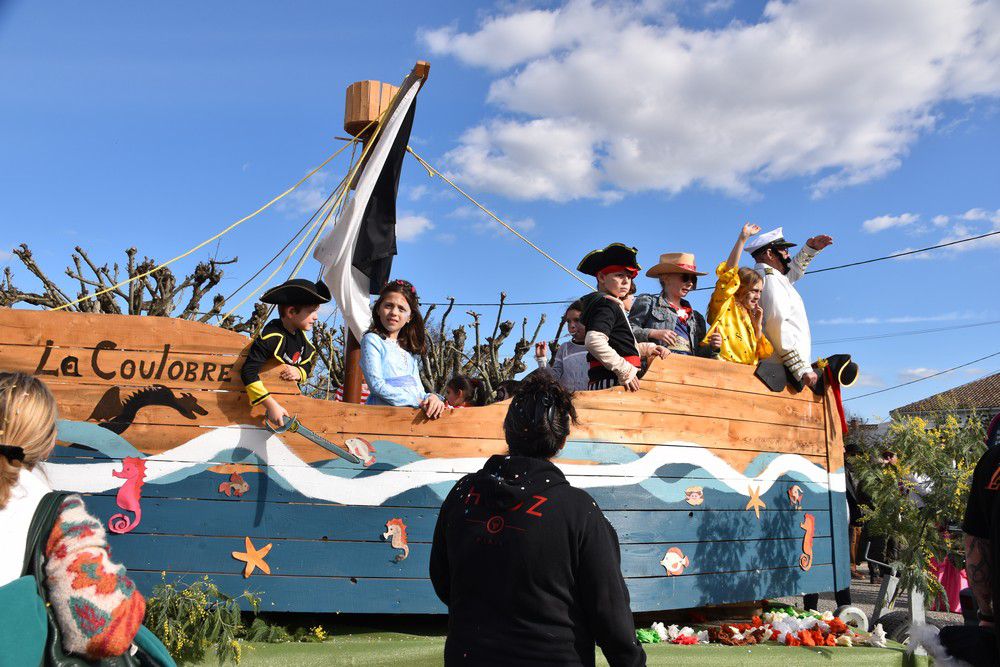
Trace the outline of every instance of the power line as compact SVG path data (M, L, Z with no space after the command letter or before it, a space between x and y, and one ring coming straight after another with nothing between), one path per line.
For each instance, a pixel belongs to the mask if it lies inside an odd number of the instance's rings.
M902 257L973 241L989 237L1000 234L1000 230L996 230L981 235L965 238L950 242L913 250L896 253L881 257L864 260L847 264L808 271L805 273L812 274L835 270L877 262Z
M851 397L843 400L843 402L859 399L886 392L946 374L959 369L1000 355L1000 351L996 352L960 365L923 377L886 388L860 395Z
M900 337L911 335L951 331L979 327L1000 324L1000 320L994 320L992 321L980 322L969 324L908 331L882 334L878 334L867 336L851 337L831 340L815 341L814 345L831 344Z
M926 247L840 265L807 271L806 274L813 274L864 265L925 252L991 237L1000 234L1000 229L990 232L945 243ZM574 299L564 300L517 302L507 302L503 305L517 306L524 305L549 305L571 303ZM455 306L499 306L499 303L456 303ZM693 289L692 291L704 291L715 289L709 286ZM432 305L447 306L448 302L436 302L423 305Z

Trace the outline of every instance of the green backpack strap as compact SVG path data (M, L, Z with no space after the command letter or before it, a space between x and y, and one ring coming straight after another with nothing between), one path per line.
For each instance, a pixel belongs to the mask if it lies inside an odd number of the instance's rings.
M58 516L61 505L70 494L66 492L52 491L45 495L38 504L30 525L26 541L22 572L22 576L33 574L41 587L45 572L35 571L36 553L41 552L44 561L44 550L53 527ZM42 598L47 600L47 595Z

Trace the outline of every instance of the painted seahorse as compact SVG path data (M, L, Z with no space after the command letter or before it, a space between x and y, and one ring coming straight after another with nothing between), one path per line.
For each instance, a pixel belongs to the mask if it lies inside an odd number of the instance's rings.
M98 425L120 435L131 426L138 412L144 407L155 406L171 407L184 417L193 421L199 415L207 415L207 411L199 405L196 398L190 393L181 393L179 397L168 387L161 385L153 385L135 392L122 401L119 387L110 387L98 403L87 420L98 420Z
M402 553L396 555L395 560L397 562L404 560L408 557L409 550L405 522L400 518L394 518L387 521L386 526L386 532L382 535L383 539L391 539L391 547L398 549L402 549Z
M804 516L804 521L799 525L805 532L803 537L802 550L802 554L800 555L799 564L802 570L807 571L811 568L813 560L813 541L815 530L815 516L806 512Z
M145 471L145 461L134 457L126 457L122 462L122 471L112 471L112 476L126 480L117 493L116 503L120 508L134 514L134 522L124 513L114 514L108 521L109 528L113 533L122 534L132 531L141 522L141 489L144 483Z

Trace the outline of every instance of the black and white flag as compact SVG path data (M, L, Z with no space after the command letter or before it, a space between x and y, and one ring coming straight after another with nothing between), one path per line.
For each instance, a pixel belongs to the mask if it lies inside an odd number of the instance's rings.
M357 179L357 186L353 197L347 204L333 227L319 242L313 255L324 267L322 277L340 308L346 323L359 341L371 322L370 294L377 294L389 279L393 257L396 253L396 200L402 163L405 156L415 111L415 100L424 80L415 73L410 73L403 82L387 115L381 132L368 153L367 161Z

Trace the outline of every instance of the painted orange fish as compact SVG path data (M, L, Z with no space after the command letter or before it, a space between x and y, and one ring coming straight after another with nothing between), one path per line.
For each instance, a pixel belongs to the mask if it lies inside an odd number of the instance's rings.
M368 441L363 438L357 437L346 439L345 445L348 450L360 459L366 468L376 462L374 447Z

